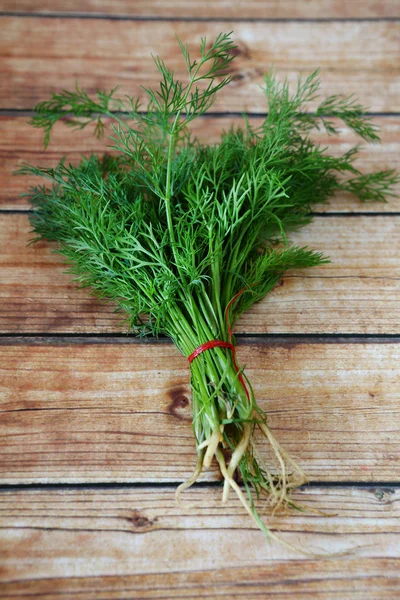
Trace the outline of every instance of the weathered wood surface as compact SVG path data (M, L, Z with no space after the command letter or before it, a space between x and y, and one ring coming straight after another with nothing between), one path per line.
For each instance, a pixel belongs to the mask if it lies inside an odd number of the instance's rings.
M186 492L184 509L175 505L173 485L191 474L195 457L191 424L188 363L168 342L142 343L132 338L105 336L121 331L111 305L104 306L72 285L62 262L45 244L26 249L29 228L26 215L4 214L0 216L1 331L22 336L0 339L0 600L39 598L45 600L115 600L137 598L278 598L294 600L397 600L400 595L399 495L400 465L398 458L399 422L399 333L399 223L397 216L323 216L293 239L330 253L333 263L322 268L288 274L274 292L238 323L237 331L258 334L381 334L383 338L296 338L240 337L238 352L277 436L320 487L309 487L295 495L304 504L336 515L329 518L312 512L271 517L262 509L268 525L293 544L345 554L319 559L292 552L275 543L270 547L232 495L227 508L220 505L221 488L210 483L221 478L214 467L202 476L206 486ZM398 113L400 21L400 3L392 0L235 1L119 0L53 1L3 0L0 11L22 14L0 18L0 107L6 110L0 119L0 210L18 211L28 206L17 196L30 184L27 178L11 177L11 171L22 161L51 166L65 154L75 162L79 154L102 148L87 133L58 128L47 154L42 152L42 134L26 125L27 116L6 109L32 109L38 101L78 81L90 92L119 85L122 93L140 94L140 84L155 85L158 77L148 53L160 53L180 76L183 72L174 32L196 49L199 37L233 29L239 46L232 73L237 78L213 109L217 114L244 110L263 114L267 108L258 86L271 63L292 82L299 72L322 68L323 94L355 92L373 112L389 113L376 118L382 127L383 145L364 148L358 165L364 170L398 167L400 118L390 112ZM399 198L386 205L360 205L344 195L319 210L330 212L399 212ZM215 115L198 122L198 134L213 140L232 117ZM355 141L343 127L343 136L330 139L333 152L345 151ZM63 337L56 334L82 332L100 337ZM60 18L45 18L39 13L60 14ZM69 14L100 18L67 18ZM24 485L41 484L34 490Z
M1 599L29 598L37 591L42 600L77 600L98 600L100 593L102 600L160 599L171 600L178 598L217 600L221 598L255 600L270 596L284 600L337 600L398 600L399 584L398 578L399 560L391 558L337 559L300 561L296 560L254 561L256 565L236 566L224 565L220 568L176 570L172 567L168 572L113 575L115 558L109 558L109 576L63 576L39 579L35 577L5 584ZM225 554L227 545L232 543L232 536L223 535L218 549ZM208 537L201 542L199 555L209 554ZM239 535L233 542L246 553L245 541ZM165 540L164 544L170 544L171 540ZM198 537L193 545L200 543ZM212 535L210 542L215 542ZM115 549L115 554L122 554ZM92 564L89 557L87 563Z
M172 345L164 343L151 344L125 339L67 341L54 339L18 343L13 337L1 345L1 483L54 483L179 481L189 476L195 461L194 439L191 428L189 373L187 362ZM400 463L398 459L400 382L398 376L400 345L394 343L325 343L248 339L239 343L238 356L252 382L260 405L268 412L270 425L286 448L298 459L312 481L396 481L400 476ZM214 468L203 476L204 481L219 478Z
M29 125L29 116L2 116L0 120L0 208L4 210L9 209L26 209L28 205L25 199L20 197L21 193L26 193L30 185L37 185L40 181L37 177L13 176L13 172L24 163L53 168L64 155L70 163L76 164L85 155L110 151L111 141L106 137L102 140L94 139L92 127L82 131L74 131L62 124L56 126L47 150L43 150L43 133ZM314 139L324 147L329 145L329 152L335 155L343 154L353 146L361 142L362 146L356 166L364 172L398 168L400 152L400 116L375 117L374 122L380 127L382 144L365 144L347 128L335 120L340 129L340 136L329 136L321 131L314 134ZM388 203L361 203L349 195L342 194L316 210L327 212L391 212L400 211L400 197L390 198ZM217 142L222 131L243 123L242 118L226 117L206 117L193 121L192 128L194 134L203 142ZM252 118L251 123L257 126L263 121L259 118ZM396 190L400 195L400 184Z
M270 294L242 317L237 324L236 331L242 333L318 333L389 334L400 333L399 314L400 264L399 260L400 240L400 218L386 216L320 217L300 232L292 235L292 240L300 245L308 245L322 251L331 258L332 263L308 270L290 271ZM43 242L27 247L27 243L32 237L27 215L3 214L0 218L0 232L2 283L0 294L4 307L0 315L0 331L4 333L103 333L127 331L120 325L123 315L114 313L115 304L101 302L89 294L87 289L78 290L66 271L67 267L60 255L50 251L56 246Z
M133 22L121 20L60 18L1 17L0 54L3 58L0 74L0 108L29 109L40 100L47 99L50 93L75 86L77 79L90 93L97 88L110 89L119 85L123 94L144 97L140 85L152 86L158 84L158 75L149 53L160 54L179 76L184 76L184 66L175 37L175 33L195 51L201 36L212 39L220 32L233 30L238 47L236 58L230 70L237 80L228 89L224 90L215 104L215 111L265 111L265 100L259 88L263 81L263 74L273 63L278 73L288 76L292 82L300 71L309 72L321 66L324 93L345 93L356 92L360 99L374 111L398 111L398 100L400 88L400 65L399 61L400 23L395 21L238 23L226 21L217 22L141 21Z
M3 566L0 576L2 600L36 597L46 600L80 600L148 598L245 598L274 597L299 600L340 598L340 600L397 598L400 587L400 547L397 542L400 529L400 491L379 488L359 489L340 488L309 488L296 494L296 499L313 509L335 512L335 518L305 512L266 519L272 530L279 531L283 540L312 550L323 557L319 559L294 552L275 542L269 544L262 533L254 528L236 499L232 498L228 507L221 507L219 488L189 490L185 497L187 505L182 508L175 506L173 489L39 490L4 492L0 495L0 519ZM343 554L327 558L323 551Z
M307 19L348 18L371 18L400 17L400 7L397 0L352 0L348 2L341 0L204 0L187 0L183 2L179 0L70 0L66 3L60 0L2 0L1 11L10 11L20 13L75 14L80 15L84 14L149 18L200 18L204 20L213 18L258 19L290 19L303 18Z

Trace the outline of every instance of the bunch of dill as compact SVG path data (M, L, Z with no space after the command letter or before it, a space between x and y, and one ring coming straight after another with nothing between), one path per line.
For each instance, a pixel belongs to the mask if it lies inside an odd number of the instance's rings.
M97 135L104 133L104 118L112 120L113 155L85 157L77 167L60 162L54 170L25 166L20 172L46 177L52 185L32 188L29 194L34 210L31 222L38 238L58 242L58 251L70 262L77 281L107 300L113 300L127 315L129 330L141 335L167 335L187 358L200 346L213 340L224 341L227 347L215 346L198 354L191 364L193 426L198 457L194 475L179 488L179 492L193 483L215 456L224 478L223 501L232 487L248 512L262 529L266 530L255 509L253 498L265 493L276 508L288 501L288 490L306 481L303 472L277 443L267 424L267 415L257 404L251 385L236 364L232 343L231 328L241 313L265 296L288 269L316 266L327 260L314 250L289 244L287 233L308 223L312 206L327 200L339 190L351 192L364 201L384 199L397 177L391 170L364 175L354 167L357 146L336 159L310 139L311 129L322 126L330 133L337 134L335 116L370 143L379 140L377 131L353 97L330 96L311 114L305 111L305 104L316 99L319 86L318 71L299 81L293 94L286 83L279 84L273 72L264 78L268 115L260 127L254 129L245 117L243 127L230 128L215 145L205 145L193 138L187 125L210 109L217 93L232 80L226 73L235 53L231 34L220 34L210 46L202 38L199 59L192 60L187 47L178 40L188 73L187 82L180 82L159 57L153 59L162 79L157 90L143 88L149 99L145 112L134 99L119 100L111 93L98 92L93 100L82 89L53 95L49 101L38 104L32 126L44 128L46 147L53 125L60 119L79 129L94 121ZM264 434L274 457L271 466L262 458L255 439L256 430ZM244 488L238 485L234 476L238 470Z

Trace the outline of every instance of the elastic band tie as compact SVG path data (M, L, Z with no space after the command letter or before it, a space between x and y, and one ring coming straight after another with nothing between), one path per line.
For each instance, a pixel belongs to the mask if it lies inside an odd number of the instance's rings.
M231 343L220 340L212 340L202 344L197 348L196 348L188 358L190 364L198 355L207 350L217 347L228 348L234 351L234 347Z

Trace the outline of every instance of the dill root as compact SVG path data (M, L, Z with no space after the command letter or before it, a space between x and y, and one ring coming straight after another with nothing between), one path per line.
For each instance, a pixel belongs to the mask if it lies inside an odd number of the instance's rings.
M290 490L306 481L304 473L279 444L269 428L265 412L258 406L250 382L236 363L231 332L238 317L269 292L288 269L312 267L328 261L316 250L290 244L290 232L312 221L312 206L326 201L339 191L347 191L363 201L384 201L400 178L393 170L361 174L354 164L359 147L354 147L340 157L333 157L310 138L313 129L322 127L330 134L339 134L337 122L341 120L367 142L379 142L378 130L354 97L329 96L310 113L306 104L318 98L319 81L318 70L305 78L300 77L292 93L286 81L279 83L273 71L266 75L264 92L269 111L263 123L255 129L246 116L242 125L222 133L219 143L204 145L191 135L190 122L208 112L218 92L230 83L229 68L236 49L230 33L220 33L211 45L201 39L199 58L193 60L186 45L177 39L187 70L187 81L180 81L158 56L153 59L161 77L159 89L143 88L148 101L144 109L133 98L118 99L115 89L110 92L98 91L93 99L77 86L74 91L63 91L38 104L31 124L44 130L46 148L55 122L61 120L71 127L82 128L93 122L98 138L105 134L105 118L111 121L111 155L85 157L77 167L62 161L53 169L24 165L18 173L43 176L51 183L34 187L26 194L34 208L31 221L37 240L57 241L57 251L65 257L78 284L88 287L101 298L113 301L126 316L127 328L140 336L167 335L188 359L201 346L216 340L225 343L200 352L190 363L194 433L198 457L193 476L177 489L177 498L216 459L224 479L222 501L227 502L232 488L255 523L270 537L276 539L257 514L254 500L265 495L274 511L293 504L289 497ZM273 460L266 460L261 444L268 446Z
M193 426L198 455L195 471L189 480L179 486L176 493L177 502L180 502L181 493L196 482L204 467L210 467L212 460L216 458L224 478L222 498L223 504L228 501L230 488L234 489L244 507L256 520L258 527L251 489L258 495L267 495L270 506L275 510L287 504L289 490L306 482L305 474L280 446L268 427L266 414L258 407L250 382L242 384L230 349L216 347L199 354L191 363L191 375ZM199 340L215 338L221 340L230 341L229 324L225 323L224 330L213 328L212 324L206 322L203 315L198 311L195 315L192 323L186 323L183 328L181 320L177 325L186 332L184 336L177 331L175 335L169 334L187 357L195 345ZM260 432L269 446L276 463L269 467L262 458L255 437L256 429ZM246 489L248 498L241 492L235 480L237 470ZM226 454L230 454L230 459L226 459ZM251 390L246 392L247 386Z

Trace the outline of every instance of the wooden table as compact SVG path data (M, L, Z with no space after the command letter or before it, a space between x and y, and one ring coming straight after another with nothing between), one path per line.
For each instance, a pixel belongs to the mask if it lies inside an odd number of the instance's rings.
M233 28L238 47L234 70L236 80L196 130L205 139L213 139L245 109L254 121L265 112L264 98L258 87L271 63L292 81L298 72L321 66L324 94L355 91L382 128L382 144L361 150L360 169L397 168L400 146L399 92L400 4L397 0L222 1L130 0L1 0L0 144L1 328L1 471L0 600L22 598L89 600L144 598L192 598L383 599L400 597L400 472L399 425L400 199L392 199L387 205L361 205L343 194L320 209L312 224L294 238L329 253L332 263L308 272L291 272L272 293L237 325L240 361L246 364L261 405L269 412L272 429L309 474L310 485L295 495L310 511L265 518L271 528L293 543L336 555L319 558L300 554L264 539L232 496L229 507L221 507L218 471L212 467L186 496L184 509L174 503L174 487L191 473L195 457L191 425L189 373L185 359L165 340L145 344L125 334L113 309L74 287L60 258L43 243L29 248L28 206L20 195L30 182L10 175L22 161L51 166L64 154L72 160L100 146L88 133L58 128L48 152L42 151L42 134L26 124L35 103L79 80L89 92L120 85L125 93L140 94L140 85L155 83L156 74L148 55L158 52L180 71L174 33L191 43ZM334 151L345 151L356 139L342 126L342 136L329 139Z

